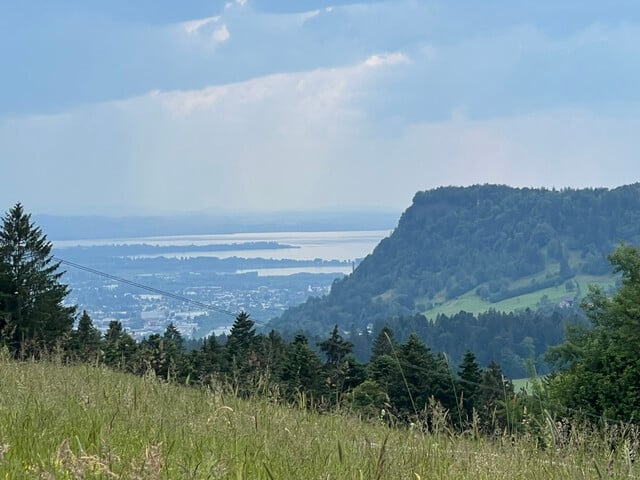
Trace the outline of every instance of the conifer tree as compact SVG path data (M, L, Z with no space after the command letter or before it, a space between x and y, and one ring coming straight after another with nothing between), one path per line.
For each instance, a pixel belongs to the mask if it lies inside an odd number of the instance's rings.
M134 368L134 362L137 351L137 345L134 339L127 333L124 330L121 322L113 320L109 324L108 329L104 337L104 359L106 364L112 367L126 370L130 370Z
M505 377L500 366L495 361L491 361L487 368L483 371L481 385L478 392L479 410L479 415L485 429L491 432L508 426L510 421L509 416L510 415L509 406L514 396L514 388L512 383L509 379Z
M338 326L336 324L329 338L317 344L326 357L326 361L324 366L325 376L325 382L332 391L334 395L334 400L337 400L343 392L348 387L345 383L350 375L352 369L356 362L352 355L353 347L353 343L345 340L339 332Z
M206 385L210 383L212 379L212 375L219 374L225 370L222 348L216 339L215 334L203 339L202 347L191 352L191 360L195 377L198 381Z
M322 370L322 363L317 353L309 347L307 338L304 335L298 334L287 348L286 362L281 375L286 397L290 400L295 400L297 394L303 394L307 397L319 399L325 391L323 383Z
M239 393L248 394L253 391L254 384L260 374L256 370L258 363L258 356L256 350L256 336L254 328L255 323L250 318L249 314L243 311L238 314L232 327L225 346L225 355L230 375Z
M230 362L242 362L244 356L245 358L254 347L255 333L254 327L255 323L250 319L250 315L243 311L237 315L231 330L225 346L227 356Z
M394 333L392 329L387 326L385 326L375 338L371 348L371 357L373 358L377 356L386 355L393 356L396 345L394 337Z
M372 354L367 369L367 375L369 379L375 381L385 393L386 395L390 395L390 388L397 383L398 379L401 379L401 373L398 361L398 346L394 338L394 334L390 327L385 326L375 338L372 347Z
M57 344L66 340L73 327L75 307L64 305L64 301L69 292L68 286L60 282L63 272L59 270L60 262L56 262L51 254L52 245L40 228L31 221L31 215L24 212L22 205L18 203L5 214L0 232L0 334L3 340L15 352L20 348L52 348Z
M459 367L458 374L459 381L458 394L462 401L461 408L465 415L467 421L472 419L473 412L474 408L477 409L478 400L482 378L482 371L476 360L475 354L467 349L464 355L463 360Z
M278 332L272 329L266 337L262 337L263 345L261 349L260 365L266 381L270 382L279 379L286 363L287 349L287 343Z
M420 413L433 397L447 409L455 408L455 398L450 374L445 359L441 356L434 355L430 348L422 342L415 333L410 335L408 341L404 344L400 345L398 355L401 370L399 375L390 389L390 396L392 403L403 417L409 417Z
M345 341L339 332L337 324L335 325L329 338L323 341L318 343L319 348L326 356L326 364L331 367L335 368L342 364L347 357L353 350L353 345L351 342Z
M78 322L78 328L71 333L70 350L82 361L99 361L101 357L101 351L100 351L102 336L99 330L95 328L89 314L84 310Z

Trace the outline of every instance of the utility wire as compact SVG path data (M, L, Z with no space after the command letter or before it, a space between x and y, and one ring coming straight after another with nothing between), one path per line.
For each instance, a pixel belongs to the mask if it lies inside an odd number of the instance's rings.
M90 273L154 293L197 306L204 309L213 311L236 318L237 314L225 309L180 295L143 284L120 277L89 267L66 260L53 255L54 259L62 264ZM546 407L560 409L580 415L602 420L606 423L613 424L620 423L620 420L616 420L600 415L553 403L541 403ZM503 393L503 391L494 387L488 385L467 380L457 377L456 382L475 386L496 392ZM406 385L404 374L391 339L385 334L392 348ZM413 404L413 399L407 385L406 386ZM254 320L255 324L264 325L263 323ZM448 367L449 373L453 376L451 369ZM417 413L415 404L412 406ZM633 423L631 420L624 423ZM447 360L447 366L449 366L448 358Z
M89 267L54 256L53 258L62 264L90 273L138 288L167 297L197 306L204 309L213 311L235 318L238 314L217 306L202 302L174 293L163 290L117 276Z

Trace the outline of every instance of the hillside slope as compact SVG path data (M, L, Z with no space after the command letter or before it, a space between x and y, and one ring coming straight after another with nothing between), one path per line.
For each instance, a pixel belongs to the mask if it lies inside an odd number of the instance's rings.
M586 436L577 448L569 445L542 451L534 440L524 437L504 437L503 442L464 435L452 436L450 432L428 434L417 429L391 428L384 422L365 422L351 415L336 413L321 415L302 408L280 405L272 398L244 400L229 393L168 384L151 377L141 378L100 368L43 363L12 362L0 356L0 477L14 479L258 479L389 479L406 478L477 479L602 478L600 471L607 471L611 478L631 478L637 470L621 461L612 465L615 451Z
M531 306L545 294L554 301L571 301L585 293L585 285L592 282L611 283L607 256L619 241L634 243L640 242L640 183L612 189L574 189L552 190L489 185L466 187L444 187L416 194L411 205L403 214L394 232L380 243L352 274L334 283L330 294L322 298L313 298L272 321L272 326L285 330L302 329L313 332L326 332L336 322L345 328L362 328L374 321L395 316L422 313L432 317L444 307L447 314L456 308L480 311L495 308L510 310Z

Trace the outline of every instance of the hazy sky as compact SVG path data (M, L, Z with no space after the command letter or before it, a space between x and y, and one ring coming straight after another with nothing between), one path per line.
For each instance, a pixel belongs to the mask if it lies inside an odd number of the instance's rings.
M182 1L168 0L113 0L95 3L84 0L27 0L0 5L0 176L0 210L5 211L18 200L33 213L113 214L364 208L405 209L416 191L443 185L502 183L519 186L613 186L640 181L640 7L637 2L472 0L349 2L289 0Z

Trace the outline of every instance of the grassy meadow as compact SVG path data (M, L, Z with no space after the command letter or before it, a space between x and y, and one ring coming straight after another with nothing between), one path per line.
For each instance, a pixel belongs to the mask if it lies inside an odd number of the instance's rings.
M442 427L429 434L414 428L391 427L384 421L364 421L346 413L316 414L300 406L290 407L280 405L272 398L241 399L231 394L164 383L152 377L139 377L85 365L67 366L54 363L18 363L5 359L0 362L0 478L80 479L84 478L127 479L181 478L190 479L464 479L550 479L640 478L640 468L631 462L628 441L615 450L604 448L600 436L572 434L560 441L557 428L550 424L547 442L552 447L542 448L534 438L499 436L491 440L472 434L453 434Z
M564 300L573 299L577 292L575 291L567 292L564 283L558 286L542 289L526 294L516 296L492 303L479 297L475 288L456 298L449 300L442 299L438 305L424 313L427 318L433 319L440 314L452 316L462 311L477 314L484 312L490 309L507 312L529 308L535 310L539 305L543 297L547 298L549 302L555 305L559 304ZM580 297L583 298L589 291L589 285L595 285L607 291L615 285L615 278L610 275L597 276L593 275L577 275L571 280L579 286ZM512 283L511 288L517 288L533 280L544 281L544 275L539 275L528 277ZM423 299L422 304L428 301Z

